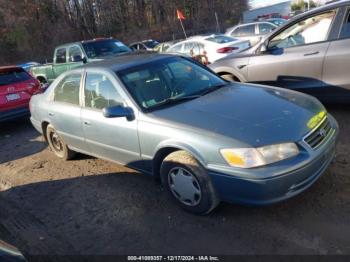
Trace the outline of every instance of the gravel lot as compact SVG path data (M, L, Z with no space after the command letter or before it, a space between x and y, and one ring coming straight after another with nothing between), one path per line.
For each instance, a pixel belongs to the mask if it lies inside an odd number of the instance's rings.
M48 150L47 145L26 119L0 125L0 238L13 244L26 254L173 254L298 254L350 254L350 106L328 106L328 110L337 118L341 128L337 157L325 174L306 192L295 198L283 203L263 208L223 204L212 214L204 217L196 216L186 213L170 202L165 192L150 177L118 165L90 157L81 155L69 162L60 161Z

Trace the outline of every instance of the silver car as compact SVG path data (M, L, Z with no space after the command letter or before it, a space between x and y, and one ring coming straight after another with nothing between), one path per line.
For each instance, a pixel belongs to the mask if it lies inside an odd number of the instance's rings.
M248 40L250 41L250 45L253 46L259 42L262 38L262 37L271 32L278 27L278 26L271 22L264 21L262 22L258 22L243 24L238 25L227 29L225 34L228 36L234 37L234 38L242 40Z
M230 56L220 60L210 66L212 70L230 80L265 84L292 89L310 94L324 100L341 100L350 98L350 76L349 72L350 64L350 1L342 1L324 6L303 14L291 20L266 37L261 43L239 54Z
M184 57L154 54L129 54L113 59L89 64L82 68L68 72L57 78L44 94L35 95L30 102L31 120L36 129L43 134L53 152L62 159L71 159L76 151L126 165L160 179L168 192L181 207L191 212L202 214L210 212L221 201L260 205L275 203L292 197L306 190L324 173L334 156L338 126L335 120L315 98L296 92L275 88L233 83L225 81L200 64Z

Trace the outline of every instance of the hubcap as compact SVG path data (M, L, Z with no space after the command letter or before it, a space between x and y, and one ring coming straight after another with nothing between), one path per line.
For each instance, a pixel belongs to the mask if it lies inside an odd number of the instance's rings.
M179 167L171 169L168 175L168 181L170 189L173 195L182 203L189 206L195 206L199 204L202 195L200 186L195 176L188 171Z
M60 138L56 132L52 132L50 135L52 144L53 147L56 152L62 152L63 150L63 146L62 142Z

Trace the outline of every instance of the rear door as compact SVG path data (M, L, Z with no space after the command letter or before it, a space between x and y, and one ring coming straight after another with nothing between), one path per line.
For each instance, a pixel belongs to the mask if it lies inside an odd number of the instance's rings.
M294 89L305 92L314 92L326 86L322 80L323 64L326 52L329 46L328 37L336 12L333 10L324 13L305 18L293 24L279 32L269 40L267 52L250 58L248 70L248 81Z
M76 72L73 72L64 77L56 86L53 95L52 102L47 112L50 122L67 145L83 150L86 150L80 115L81 114L80 97L80 88L82 79L83 71Z
M84 89L84 106L82 110L82 121L86 142L89 148L89 152L97 156L115 161L124 164L135 165L140 158L140 154L136 120L128 120L124 117L116 118L108 118L104 117L102 110L106 107L121 105L126 104L120 93L120 88L118 82L112 77L101 71L87 71Z
M350 77L349 73L350 63L350 9L348 6L344 11L344 15L342 23L339 29L339 38L336 40L331 42L328 50L326 56L324 66L323 80L329 87L329 91L327 94L335 97L350 96Z

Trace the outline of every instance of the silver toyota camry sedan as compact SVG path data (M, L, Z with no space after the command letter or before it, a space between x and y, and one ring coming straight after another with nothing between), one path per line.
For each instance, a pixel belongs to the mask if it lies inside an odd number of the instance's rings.
M205 67L185 57L170 55L148 54L128 54L109 60L89 64L83 67L64 73L54 81L44 94L34 95L30 102L31 120L36 129L43 134L53 152L60 158L67 160L73 157L76 151L119 163L159 178L173 199L185 210L198 214L207 214L222 201L259 205L271 204L293 197L310 187L324 172L333 159L338 128L336 120L329 114L318 100L310 96L293 91L270 87L227 82Z

